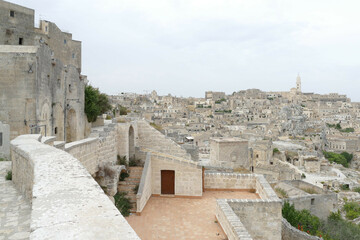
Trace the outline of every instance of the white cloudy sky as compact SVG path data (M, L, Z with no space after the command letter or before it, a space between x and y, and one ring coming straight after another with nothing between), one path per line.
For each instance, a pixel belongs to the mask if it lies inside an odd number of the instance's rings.
M204 91L210 90L224 91L228 93L249 88L258 88L264 90L287 90L294 86L297 73L301 72L303 91L323 93L336 92L348 94L354 101L360 101L360 13L360 0L186 0L59 0L55 1L43 0L9 0L36 10L36 23L39 18L55 22L62 31L69 31L73 33L73 39L82 40L83 74L88 75L91 84L110 94L122 92L136 92L141 93L155 89L161 95L169 93L179 96L204 96Z

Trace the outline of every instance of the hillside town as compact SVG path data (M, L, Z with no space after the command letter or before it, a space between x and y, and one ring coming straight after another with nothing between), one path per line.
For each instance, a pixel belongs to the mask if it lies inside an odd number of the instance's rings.
M82 73L82 42L73 39L72 34L61 30L55 23L43 19L35 28L35 10L26 7L0 0L0 228L0 240L43 239L147 239L298 240L360 240L360 102L353 102L343 93L320 94L302 91L302 84L309 84L299 73L289 80L295 86L288 91L269 92L258 89L233 89L232 93L206 90L203 97L178 97L170 94L161 96L154 90L145 94L122 92L116 95L107 95L89 83L87 76Z

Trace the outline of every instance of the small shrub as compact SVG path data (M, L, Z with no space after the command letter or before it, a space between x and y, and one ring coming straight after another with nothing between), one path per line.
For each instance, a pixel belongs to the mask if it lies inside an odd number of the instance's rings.
M140 166L141 164L141 160L139 159L134 158L136 157L131 157L129 160L129 166L132 167Z
M7 171L7 173L5 177L6 180L12 180L12 171L10 170L11 171Z
M137 194L138 193L139 185L138 183L133 189L134 193Z
M273 150L273 154L280 153L279 149L278 148L274 148Z
M302 172L301 178L304 179L306 178L306 175L303 173Z
M340 184L340 189L344 191L350 190L349 187L349 185L347 184L342 184L341 186Z
M346 218L352 220L356 218L360 217L360 204L356 202L346 202L343 208L343 209L346 213Z
M125 179L125 178L129 177L129 174L126 172L121 172L120 175L119 181L124 181Z
M115 164L119 165L123 165L127 166L128 164L126 160L126 156L121 156L117 155L117 163Z
M109 115L107 115L106 118L106 120L111 120L113 118Z
M3 158L0 158L0 162L3 161L7 161Z
M355 192L356 192L360 193L360 187L357 187L352 190Z
M130 211L132 207L132 205L129 199L129 198L126 197L126 193L124 192L119 192L114 195L115 203L115 205L121 213L125 217L130 215Z

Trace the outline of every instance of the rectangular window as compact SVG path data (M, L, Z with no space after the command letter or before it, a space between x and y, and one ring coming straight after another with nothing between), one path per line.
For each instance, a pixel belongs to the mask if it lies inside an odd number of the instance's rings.
M311 205L314 205L315 203L315 199L313 197L311 200Z
M19 45L23 45L23 38L19 38Z
M56 135L58 131L56 126L54 130L54 131Z
M65 40L64 38L64 44L68 43L67 42L66 38Z
M15 11L11 10L10 11L10 17L15 17Z

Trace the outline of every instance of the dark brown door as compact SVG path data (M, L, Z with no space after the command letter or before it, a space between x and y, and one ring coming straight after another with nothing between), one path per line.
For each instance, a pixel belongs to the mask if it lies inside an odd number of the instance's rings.
M161 170L161 194L175 194L175 171L169 170Z

